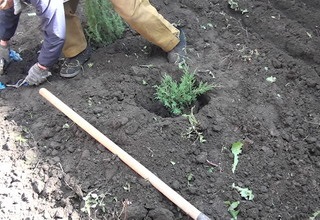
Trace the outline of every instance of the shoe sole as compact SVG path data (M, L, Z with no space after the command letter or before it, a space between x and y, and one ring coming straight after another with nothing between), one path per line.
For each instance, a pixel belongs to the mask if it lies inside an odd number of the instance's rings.
M77 71L72 74L64 74L60 73L60 76L66 78L72 78L78 75L81 71L81 69Z
M90 58L90 56L84 60L82 66L81 64L81 69L80 69L72 74L64 74L60 72L60 76L66 78L72 78L79 74L83 68L83 66Z

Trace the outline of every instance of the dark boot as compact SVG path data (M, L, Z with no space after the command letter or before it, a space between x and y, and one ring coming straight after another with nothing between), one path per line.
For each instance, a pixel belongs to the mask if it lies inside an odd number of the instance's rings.
M82 69L84 64L90 59L92 51L90 46L88 46L85 50L76 56L74 57L65 59L64 63L62 65L60 72L60 76L67 78L71 78L74 77L80 73Z

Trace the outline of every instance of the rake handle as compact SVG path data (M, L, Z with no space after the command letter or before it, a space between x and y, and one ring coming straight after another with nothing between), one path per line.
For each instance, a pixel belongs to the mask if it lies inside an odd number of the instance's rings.
M55 96L45 88L41 88L39 91L40 95L42 96L54 106L68 117L80 127L84 130L110 151L114 154L118 156L121 160L142 177L147 180L158 190L165 196L174 203L192 218L196 220L209 220L211 219L202 213L180 195L171 188L155 175L122 149L113 142L93 126L74 111Z

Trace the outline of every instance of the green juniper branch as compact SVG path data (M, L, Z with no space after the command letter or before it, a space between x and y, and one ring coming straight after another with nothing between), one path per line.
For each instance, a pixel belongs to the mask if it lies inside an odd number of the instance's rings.
M196 101L197 97L205 93L213 88L213 86L206 83L200 82L198 86L196 83L195 74L190 72L188 66L182 66L183 73L184 73L179 83L173 80L172 77L166 74L164 75L160 85L155 85L156 91L156 97L165 107L169 108L172 113L176 115L181 115L183 111L186 106L190 106L192 103Z
M91 40L96 43L100 45L107 45L113 42L122 36L125 29L124 23L120 16L115 12L111 3L109 0L105 1L106 0L85 0L85 12L87 20L87 28L85 29L86 33Z

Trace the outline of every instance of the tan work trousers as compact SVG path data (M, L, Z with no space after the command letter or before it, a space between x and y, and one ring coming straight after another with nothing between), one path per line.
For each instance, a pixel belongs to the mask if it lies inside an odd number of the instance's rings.
M110 0L112 3L117 13L135 30L146 39L152 43L158 46L167 52L172 50L179 42L179 30L176 28L159 14L155 8L150 4L149 0ZM72 57L80 53L86 48L87 44L79 18L75 14L75 13L79 0L71 0L65 3L66 29L67 27L66 39L63 50L64 55L67 57Z
M66 37L64 45L62 52L64 56L69 58L77 55L83 51L87 47L87 43L79 17L75 14L79 1L80 0L70 0L64 3L64 4L66 23Z
M135 30L142 36L149 41L154 44L158 46L167 52L173 49L179 42L179 30L177 29L160 15L154 7L150 4L149 0L110 0L114 6L114 8L121 17Z

